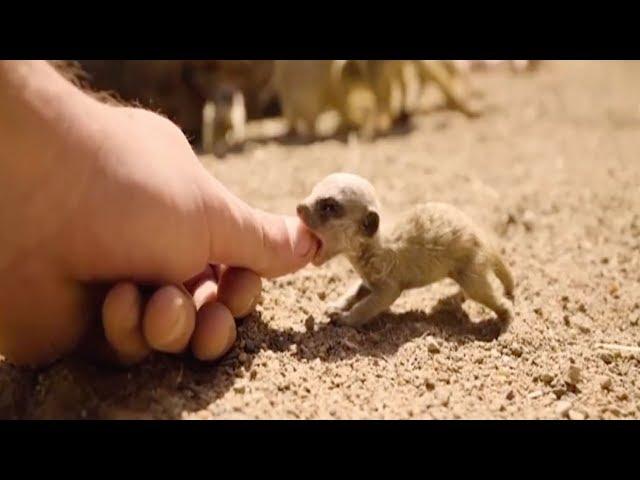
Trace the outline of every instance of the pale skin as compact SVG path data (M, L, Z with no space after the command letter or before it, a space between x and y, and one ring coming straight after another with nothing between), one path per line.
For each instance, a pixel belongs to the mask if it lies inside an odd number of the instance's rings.
M41 366L82 348L113 363L128 365L142 361L153 350L174 354L190 351L201 360L216 360L229 350L236 339L235 317L244 316L254 308L261 286L261 277L273 277L299 270L314 257L317 244L312 234L297 218L269 214L247 205L216 180L198 160L180 129L168 120L147 110L102 104L63 79L48 63L39 61L1 61L0 70L0 354L15 364Z

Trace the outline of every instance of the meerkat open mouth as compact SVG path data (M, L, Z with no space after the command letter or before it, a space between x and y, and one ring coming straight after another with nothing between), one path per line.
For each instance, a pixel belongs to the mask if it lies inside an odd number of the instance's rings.
M298 217L305 227L310 230L313 234L315 238L317 246L315 255L311 263L315 266L319 266L323 264L325 260L324 258L325 246L325 241L317 231L310 227L302 214L298 213Z
M324 255L325 248L324 247L324 241L318 236L316 232L313 232L316 237L317 241L317 249L313 259L312 260L312 264L315 266L319 266L323 264L325 260Z
M314 266L318 266L322 265L325 261L325 242L323 238L316 231L312 229L302 220L303 224L312 232L316 239L317 247L315 254L311 262Z

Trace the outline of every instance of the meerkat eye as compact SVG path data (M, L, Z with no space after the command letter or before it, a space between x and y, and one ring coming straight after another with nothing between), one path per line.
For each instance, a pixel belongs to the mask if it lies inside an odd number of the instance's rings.
M333 217L337 217L341 215L343 210L341 204L332 198L322 199L318 204L318 208L319 212L323 217L328 218Z

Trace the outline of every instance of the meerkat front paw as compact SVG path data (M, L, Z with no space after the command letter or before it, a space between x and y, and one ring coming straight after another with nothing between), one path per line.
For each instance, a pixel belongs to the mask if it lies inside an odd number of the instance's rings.
M336 325L343 326L348 326L354 328L358 328L368 323L368 319L362 319L355 316L350 312L338 312L331 316L331 323Z
M348 306L347 306L342 302L333 302L326 307L325 312L329 317L341 313L343 313L348 310Z
M498 318L504 323L508 325L509 324L513 321L513 312L512 308L508 307L498 312Z
M326 310L326 316L330 319L331 323L338 324L342 324L342 319L348 314L336 305L330 305Z
M338 310L332 312L329 316L332 324L343 326L353 326L353 319L349 313L349 312Z

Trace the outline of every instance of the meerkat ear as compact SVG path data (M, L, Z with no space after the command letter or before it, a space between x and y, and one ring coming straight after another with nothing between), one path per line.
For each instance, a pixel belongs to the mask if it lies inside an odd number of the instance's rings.
M377 212L373 211L369 211L364 217L362 223L363 230L366 236L371 237L375 235L378 230L379 226L379 216Z

